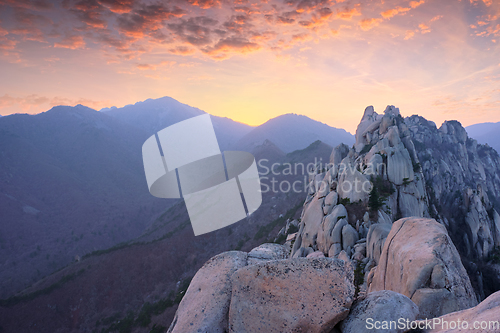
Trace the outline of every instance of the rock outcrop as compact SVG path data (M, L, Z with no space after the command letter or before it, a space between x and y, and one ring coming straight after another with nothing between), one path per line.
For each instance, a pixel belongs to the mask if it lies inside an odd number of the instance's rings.
M426 330L427 333L463 333L474 332L485 333L500 332L500 292L496 292L475 307L461 311L448 314L435 319L435 324L430 330Z
M268 261L272 260L287 259L289 254L289 250L282 245L270 243L265 243L251 250L248 254L248 264L250 265Z
M274 261L246 267L239 270L233 275L232 282L233 286L231 304L229 312L229 331L237 333L254 332L320 332L329 333L335 325L347 316L354 298L353 273L352 268L343 261L329 258L298 258L289 260Z
M391 290L402 294L408 297L419 306L419 318L433 318L448 313L469 308L477 304L476 297L467 274L461 262L460 256L448 235L444 226L431 219L406 218L398 220L394 223L387 238L378 264L372 271L367 280L369 292L381 290Z
M179 306L168 333L188 333L192 332L221 333L227 332L228 323L227 318L231 297L232 284L231 283L231 278L234 272L247 265L247 253L236 251L222 253L210 259L204 265L196 274L193 278Z
M354 304L347 318L343 320L340 326L342 333L358 333L362 332L385 333L401 333L405 331L396 325L390 326L392 322L399 324L401 320L415 321L419 312L418 306L407 297L401 294L387 290L371 292L365 299ZM380 322L377 326L375 321ZM381 324L382 322L390 324Z
M496 151L488 146L478 144L476 140L468 137L466 131L458 121L447 121L438 129L434 123L416 115L405 119L415 147L425 179L430 201L429 213L439 221L445 224L455 244L460 244L463 255L470 258L486 258L499 243L495 217L500 206L500 157Z

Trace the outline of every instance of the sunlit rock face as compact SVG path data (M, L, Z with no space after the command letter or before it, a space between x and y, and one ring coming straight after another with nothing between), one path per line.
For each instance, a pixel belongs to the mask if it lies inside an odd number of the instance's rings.
M444 314L469 308L477 304L476 296L472 288L468 275L461 262L459 254L443 226L432 219L414 218L405 218L397 221L393 224L391 230L386 239L378 264L372 271L367 279L369 292L381 290L391 290L405 295L419 306L419 318L433 318Z

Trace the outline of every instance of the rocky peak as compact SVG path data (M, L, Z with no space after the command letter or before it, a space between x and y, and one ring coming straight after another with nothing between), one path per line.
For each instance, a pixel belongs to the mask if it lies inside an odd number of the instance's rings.
M494 150L467 137L467 133L458 121L447 121L438 129L434 123L418 116L403 118L395 106L388 106L383 115L378 115L372 107L366 108L356 132L356 143L352 149L342 144L333 149L328 168L319 167L310 179L309 192L305 202L299 232L292 251L292 256L303 256L319 250L326 256L336 256L342 251L352 258L359 257L359 249L364 247L366 256L366 245L356 244L367 237L369 228L378 223L391 223L403 217L433 217L445 227L466 263L477 258L487 258L500 243L500 216L497 211L500 206L496 198L500 198L500 157ZM476 274L472 265L471 276Z

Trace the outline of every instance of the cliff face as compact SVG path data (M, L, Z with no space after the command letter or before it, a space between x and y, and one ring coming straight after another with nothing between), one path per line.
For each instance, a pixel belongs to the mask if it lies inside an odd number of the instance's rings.
M500 217L498 212L500 193L500 157L496 151L487 146L479 145L474 139L468 138L466 131L457 121L447 121L438 129L435 124L418 116L403 118L396 107L388 106L383 114L377 114L371 106L366 109L356 132L356 143L352 148L342 145L336 147L331 154L330 164L326 167L318 165L314 174L310 178L310 191L305 203L299 233L292 252L298 256L319 250L326 255L336 255L342 250L353 256L354 244L342 242L341 234L354 227L361 238L365 238L370 225L377 222L391 223L400 218L412 216L417 217L432 217L444 225L462 255L468 258L486 259L496 247L500 245Z
M430 212L439 221L445 224L456 246L462 250L462 254L471 258L486 258L496 246L500 246L500 220L498 215L500 192L500 157L494 149L488 146L478 144L476 140L468 137L464 128L456 121L446 121L439 129L432 123L419 116L412 116L405 120L410 130L411 138L417 149L417 154L421 162L431 205Z

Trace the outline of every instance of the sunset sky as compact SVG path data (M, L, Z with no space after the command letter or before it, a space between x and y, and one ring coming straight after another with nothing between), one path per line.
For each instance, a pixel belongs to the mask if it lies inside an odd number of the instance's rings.
M48 110L51 106L83 104L98 110L104 107L121 106L150 98L169 96L210 113L254 125L284 113L298 113L353 132L366 106L371 104L381 113L389 103L399 107L403 115L419 114L439 124L445 119L457 119L465 125L500 120L500 0L431 0L409 1L377 0L355 1L305 0L175 0L171 1L123 0L54 1L42 0L0 0L0 114L37 113Z

